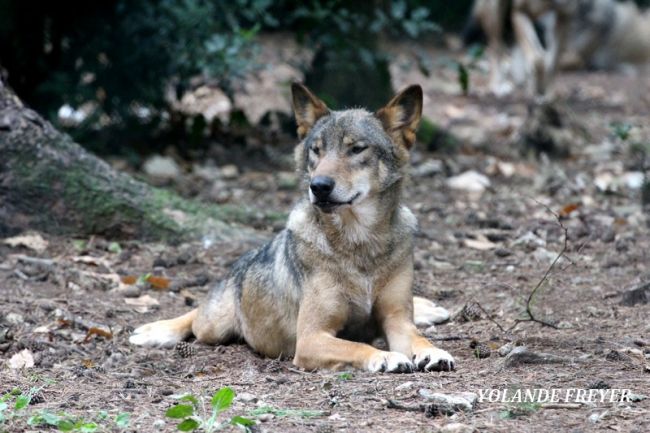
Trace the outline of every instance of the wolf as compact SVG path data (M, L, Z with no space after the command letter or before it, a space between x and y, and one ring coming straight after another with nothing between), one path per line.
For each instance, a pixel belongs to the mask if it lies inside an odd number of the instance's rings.
M227 278L212 288L207 298L199 307L177 318L149 323L135 329L130 339L132 344L150 346L171 346L193 334L200 343L221 344L234 340L242 340L258 353L270 358L293 357L294 364L307 370L355 368L375 372L397 372L454 370L456 360L446 351L436 347L418 332L415 322L426 325L448 318L448 312L431 301L412 295L414 234L417 228L416 216L404 205L402 196L409 165L409 158L422 110L422 88L415 84L400 92L375 114L360 108L333 112L303 84L293 83L292 100L300 142L295 149L295 160L304 193L291 212L285 229L267 244L242 256L234 265ZM377 337L385 337L389 350L381 350L370 344Z
M635 65L646 65L650 60L650 11L642 12L632 1L620 2L613 0L475 0L465 35L474 35L474 23L478 22L487 36L487 48L490 64L490 90L498 96L513 91L513 86L504 77L504 66L506 62L505 36L511 31L514 35L515 46L520 50L523 60L513 57L512 72L515 80L526 82L529 93L533 96L545 96L559 67L571 68L612 69Z

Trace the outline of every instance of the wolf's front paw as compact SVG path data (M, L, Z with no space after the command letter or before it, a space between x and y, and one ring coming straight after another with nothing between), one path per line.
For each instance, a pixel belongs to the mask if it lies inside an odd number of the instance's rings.
M371 372L409 373L413 372L414 368L414 364L410 361L408 357L402 354L397 352L379 351L370 358L367 369Z
M435 347L431 347L422 350L413 356L413 361L417 369L423 371L452 371L455 367L455 362L453 357L446 351Z

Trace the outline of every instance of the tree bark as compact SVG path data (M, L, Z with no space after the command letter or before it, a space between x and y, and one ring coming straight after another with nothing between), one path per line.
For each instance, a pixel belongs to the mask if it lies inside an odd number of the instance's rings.
M85 150L68 136L59 132L48 122L23 104L2 78L0 68L0 237L26 229L34 229L61 235L83 236L97 234L112 238L136 238L146 240L175 241L208 235L215 240L250 239L258 237L254 231L241 225L263 218L262 213L234 206L221 206L202 204L183 199L173 193L152 187L114 169L108 164Z

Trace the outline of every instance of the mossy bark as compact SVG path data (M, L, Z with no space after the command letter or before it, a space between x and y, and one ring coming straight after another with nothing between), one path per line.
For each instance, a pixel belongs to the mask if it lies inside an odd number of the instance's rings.
M181 198L172 193L154 188L114 169L107 163L88 152L23 104L0 77L0 236L28 228L64 235L81 235L98 234L113 238L133 238L151 240L173 241L208 235L217 240L256 237L255 232L240 225L263 217L261 213L241 208L199 204Z

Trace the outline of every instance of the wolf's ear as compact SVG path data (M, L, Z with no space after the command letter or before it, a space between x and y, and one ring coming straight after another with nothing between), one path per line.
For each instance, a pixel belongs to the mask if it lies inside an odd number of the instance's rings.
M395 95L388 104L376 112L376 116L382 123L385 130L398 145L402 145L408 149L412 147L416 138L416 130L421 118L423 102L423 95L422 88L418 85L412 85Z
M297 125L297 134L300 139L304 138L309 132L318 119L329 114L329 110L325 103L317 97L305 86L299 83L293 83L291 88L292 92L292 103Z

